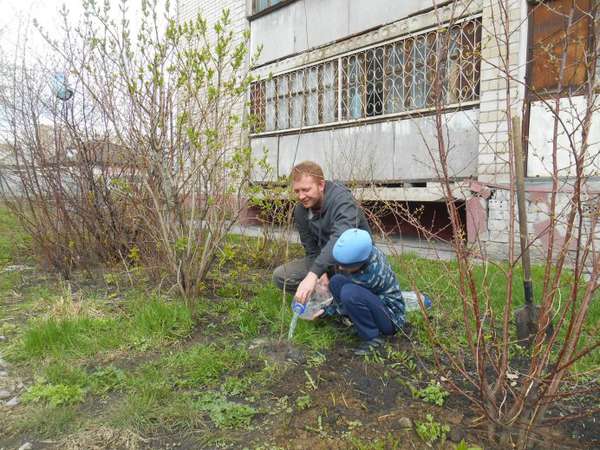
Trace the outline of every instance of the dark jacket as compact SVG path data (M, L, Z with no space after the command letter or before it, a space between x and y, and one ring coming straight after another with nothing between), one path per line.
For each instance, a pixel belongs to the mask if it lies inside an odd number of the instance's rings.
M332 255L332 249L338 237L346 230L350 228L359 228L370 232L369 226L362 210L357 204L348 188L339 182L326 181L323 207L315 214L310 208L306 208L299 202L294 208L294 221L299 233L301 242L308 257L315 258L309 270L320 276L335 264Z

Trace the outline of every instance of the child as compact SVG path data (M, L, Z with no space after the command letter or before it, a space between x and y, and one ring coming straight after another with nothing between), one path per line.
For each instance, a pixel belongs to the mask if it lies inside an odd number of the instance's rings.
M338 311L349 316L362 342L354 352L357 356L366 354L383 343L382 335L391 335L403 327L405 320L405 306L397 279L385 255L373 244L370 234L364 230L352 228L341 234L333 247L332 255L337 264L337 272L330 280L329 287L333 295Z

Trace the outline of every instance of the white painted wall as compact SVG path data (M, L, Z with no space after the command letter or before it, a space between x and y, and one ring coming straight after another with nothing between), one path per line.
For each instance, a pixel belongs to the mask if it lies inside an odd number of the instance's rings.
M435 179L440 177L436 171L434 162L439 160L437 133L433 116L389 121L335 129L266 137L258 137L251 140L252 149L256 156L262 155L264 150L268 150L270 165L276 169L274 176L287 176L294 165L304 160L312 160L322 165L327 178L346 180L378 181ZM478 109L447 113L443 116L444 130L444 139L448 146L451 176L458 177L476 176L478 152ZM260 172L254 175L255 181L266 181Z
M557 124L556 155L558 175L562 177L575 175L575 155L573 151L581 152L582 142L583 121L587 108L585 96L562 98L557 106L553 100L550 105L540 101L532 103L529 133L529 144L527 166L527 176L532 177L551 177L553 173L553 145L554 125ZM594 110L598 109L597 103L590 106L594 109L588 143L587 156L584 171L585 175L594 176L600 175L600 112ZM559 106L559 115L555 114Z
M422 10L432 8L432 2L427 0L299 0L251 21L252 49L263 44L263 48L258 64L262 64L332 42L377 26L395 21Z

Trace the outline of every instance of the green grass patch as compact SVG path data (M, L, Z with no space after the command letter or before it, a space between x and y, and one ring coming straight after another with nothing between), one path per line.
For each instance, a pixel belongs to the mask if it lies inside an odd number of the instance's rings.
M238 411L234 408L230 411L209 410L200 406L196 399L197 391L209 388L219 389L225 379L235 379L248 361L249 355L245 349L225 344L199 345L165 356L141 366L133 372L127 375L125 384L121 387L125 395L111 412L111 424L131 427L142 432L156 428L157 424L167 430L184 430L197 426L204 421L203 417L208 413L214 415L216 421L221 421L223 427L228 427L237 420L244 422L245 409ZM233 392L240 393L247 388L251 381L243 380L236 387L232 381L226 384Z
M245 365L249 358L248 351L228 345L219 348L214 344L206 346L200 345L165 358L155 364L162 366L168 380L180 387L202 387L222 382L223 374L239 371Z
M449 350L458 352L466 348L466 339L464 329L463 306L462 297L458 289L458 267L456 261L435 261L411 255L390 258L403 290L411 290L413 281L420 290L430 295L433 301L433 307L430 313L434 328L438 331L437 340ZM501 320L509 287L506 272L508 268L507 263L473 265L473 276L482 307L487 303L495 317ZM600 321L600 294L591 303L584 329L580 349L587 343L595 342ZM417 341L425 343L421 349L425 354L432 351L420 312L412 312L408 316L416 332ZM514 272L512 280L513 311L524 304L522 267L518 266ZM600 364L600 348L573 365L576 372L585 372L593 369ZM540 302L543 288L544 266L537 265L532 267L532 276L534 291L534 301ZM573 285L572 274L565 272L561 278L558 295L565 299ZM515 334L515 326L511 325L511 333ZM563 328L559 340L566 334ZM557 303L564 307L564 301Z
M11 422L8 431L12 432L23 433L29 435L33 434L41 438L52 438L73 432L79 428L82 422L77 405L67 404L56 406L41 404L34 404L27 406L24 412L16 418L10 418Z
M128 392L116 405L107 412L106 419L113 427L130 428L142 433L159 430L169 432L177 430L187 430L196 428L203 423L202 413L195 407L193 398L190 393L174 391L172 387L163 382L157 382L146 385L143 389Z
M85 357L93 355L103 350L120 347L124 339L123 330L119 325L119 321L113 318L94 318L85 316L62 319L48 318L34 319L30 321L21 338L20 343L10 349L8 355L19 361L51 357L56 359Z
M127 338L137 345L146 346L166 341L177 341L189 335L193 326L192 316L189 308L181 302L169 301L161 297L155 296L148 298L138 298L128 305L128 309L133 310L133 315L130 320L127 332Z
M12 214L6 206L0 204L0 267L17 261L24 258L30 250L31 242L31 237L25 232L14 214Z
M270 283L257 289L257 294L252 298L247 300L241 299L232 299L224 300L219 308L227 315L226 323L245 338L255 338L261 336L270 336L276 339L286 339L289 326L292 317L291 306L291 299L289 295L283 296L282 292ZM312 349L318 350L331 347L340 335L339 330L334 327L329 319L308 321L299 320L294 336L294 342L305 345Z
M131 314L95 317L83 312L65 317L50 317L36 318L29 321L20 338L9 350L8 356L18 361L26 361L34 359L51 358L55 360L89 357L99 352L130 347L140 350L145 350L154 346L179 340L189 335L193 326L191 311L182 302L170 301L158 296L152 296L146 299L138 297L127 306L131 310Z

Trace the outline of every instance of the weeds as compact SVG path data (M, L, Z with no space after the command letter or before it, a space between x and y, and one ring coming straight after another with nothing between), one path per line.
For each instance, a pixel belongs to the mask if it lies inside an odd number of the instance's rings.
M426 443L431 446L432 443L438 440L444 442L447 434L450 430L449 425L443 425L438 422L436 422L431 414L426 414L426 420L422 422L416 421L416 425L415 429L419 437Z
M40 380L30 387L21 397L24 403L34 403L41 402L55 407L65 405L70 405L82 402L86 392L80 387L75 385L53 384L47 384L44 380Z
M126 375L124 371L113 366L107 366L109 367L98 369L89 376L89 384L91 392L97 395L103 395L109 392L123 389L126 383Z
M450 393L441 387L440 383L432 380L427 387L420 389L412 391L414 397L422 399L427 402L442 407L446 399Z
M296 399L295 403L298 410L301 411L305 409L310 408L312 405L312 400L310 395L306 394L307 395L300 396Z
M256 411L253 407L229 401L223 396L217 393L207 393L200 396L194 403L195 407L199 410L207 413L212 421L218 428L233 429L248 427Z

